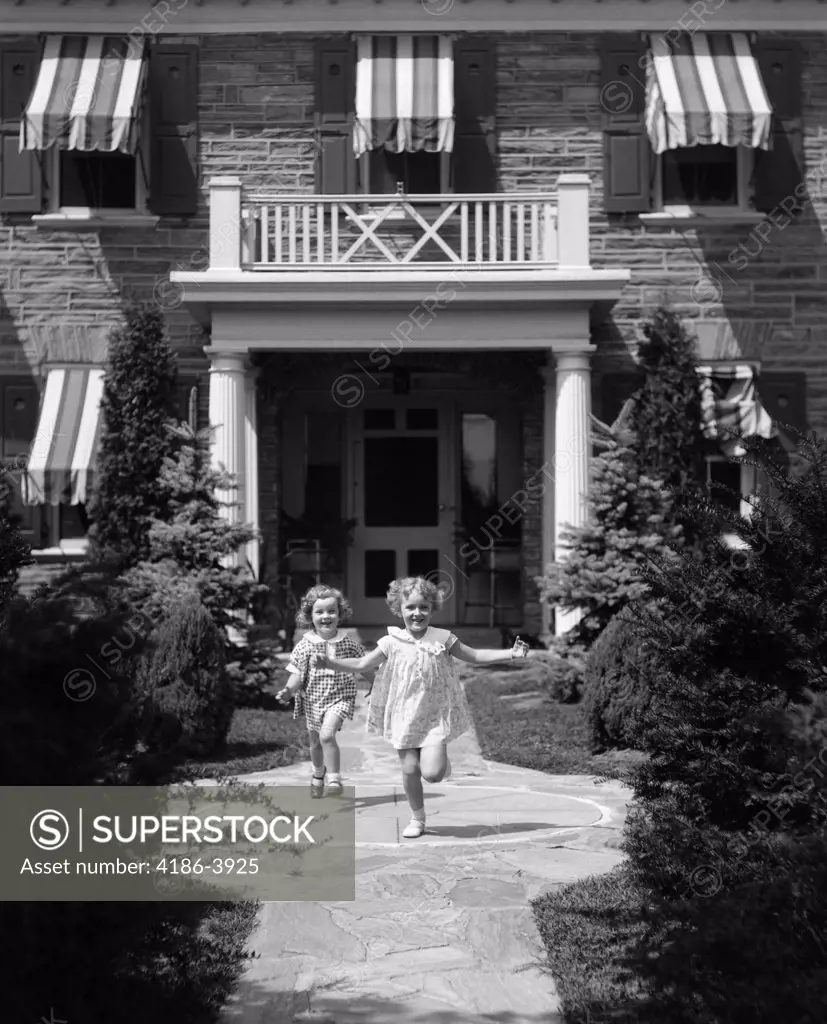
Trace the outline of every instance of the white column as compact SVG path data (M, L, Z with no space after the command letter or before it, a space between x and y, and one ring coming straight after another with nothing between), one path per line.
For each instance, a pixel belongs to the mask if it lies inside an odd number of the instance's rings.
M548 365L541 370L544 381L543 454L543 462L546 472L542 502L542 575L554 560L555 550L554 493L548 481L554 479L556 384L556 373L553 358L553 353L549 353ZM548 601L543 601L541 608L542 636L547 637L552 634L552 609Z
M590 453L590 355L592 346L585 348L562 350L555 350L556 365L555 452L554 477L555 481L554 512L555 561L561 562L569 555L561 537L566 525L583 526L588 520L589 457ZM557 612L555 616L555 635L562 635L575 626L581 617L578 612Z
M246 472L245 487L246 506L245 521L259 530L258 448L257 425L257 372L252 369L247 372L245 384L246 391L245 414L245 468ZM259 579L260 559L260 540L254 539L246 545L246 556L255 579Z
M217 468L222 467L233 476L235 486L232 490L222 488L216 490L216 497L222 505L221 513L229 522L237 524L242 521L244 513L246 475L245 466L245 416L246 412L245 359L242 353L215 353L207 351L211 359L210 373L209 418L210 425L215 428L212 452L213 465ZM240 560L237 553L228 560L229 565L238 565ZM230 508L224 503L232 503Z

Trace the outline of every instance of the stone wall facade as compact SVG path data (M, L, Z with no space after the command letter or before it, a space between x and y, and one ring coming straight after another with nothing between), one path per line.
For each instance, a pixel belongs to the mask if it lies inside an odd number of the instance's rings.
M761 235L756 226L712 221L703 225L653 224L633 215L608 217L602 210L603 150L599 37L594 33L497 34L497 119L499 179L501 191L551 190L561 172L588 172L592 182L592 263L597 268L631 268L632 280L610 318L595 330L595 409L600 412L600 375L614 369L629 369L641 318L664 299L687 317L723 336L732 330L765 368L806 371L808 425L827 432L827 193L827 67L823 60L827 32L798 39L803 49L803 137L813 202L796 222ZM0 222L0 374L23 373L55 360L98 360L107 328L120 319L126 301L155 300L163 307L182 368L207 373L203 349L208 339L165 282L171 269L201 269L207 238L207 184L212 175L238 174L246 188L276 193L313 191L316 148L314 137L314 36L267 34L178 39L199 44L199 174L202 198L194 218L162 218L156 228L114 228L91 232L39 230L27 216L7 215ZM262 525L272 546L279 498L277 416L260 395ZM528 579L541 570L539 512L526 518L527 625L535 625L539 610ZM527 474L542 463L542 408L529 404L524 415L524 459ZM728 254L738 247L748 257L742 270L720 274Z

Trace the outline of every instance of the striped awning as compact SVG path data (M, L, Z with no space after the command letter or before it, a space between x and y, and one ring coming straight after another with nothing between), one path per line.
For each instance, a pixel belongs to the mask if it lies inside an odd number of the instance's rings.
M45 150L58 143L71 150L134 153L138 139L138 128L146 71L143 47L135 47L128 38L102 35L73 36L49 35L46 41L35 86L21 122L20 150Z
M393 153L424 151L429 152L450 152L453 147L454 125L454 74L452 38L444 35L394 35L357 37L357 52L354 151L358 157L368 150L384 148Z
M779 430L761 403L757 391L754 368L748 364L724 366L702 365L695 367L700 378L702 424L704 436L708 439L720 441L723 450L729 457L736 457L744 454L743 447L732 433L745 437L758 437L769 439L777 436Z
M100 403L103 391L104 369L97 367L84 366L49 369L40 409L37 433L31 449L22 489L24 503L28 505L49 504L53 505L85 503L89 496L96 464Z
M745 33L682 33L680 45L671 46L665 34L651 35L647 72L646 127L655 154L679 148L715 144L765 149L769 146L772 112L760 71Z

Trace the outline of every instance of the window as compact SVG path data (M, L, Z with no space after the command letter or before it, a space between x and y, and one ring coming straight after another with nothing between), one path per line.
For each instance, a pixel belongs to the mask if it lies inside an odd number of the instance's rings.
M659 208L666 210L681 208L702 209L709 213L716 208L746 210L750 208L751 193L750 184L753 162L752 151L742 146L728 147L721 145L700 145L666 152L658 159L656 185Z
M383 149L377 149L363 155L360 161L360 172L363 182L363 191L372 194L396 194L400 185L406 194L443 194L450 191L450 154L422 152L396 154Z
M71 151L61 151L59 157L59 204L60 208L125 209L135 208L138 201L136 193L136 157L119 153L90 153Z
M81 505L27 505L23 503L22 490L24 471L36 437L40 397L37 385L29 379L8 377L0 379L0 485L8 488L11 511L24 538L35 551L51 548L72 551L85 551L88 524L85 507Z
M710 496L716 503L746 518L750 516L752 507L747 498L756 491L756 474L754 468L728 458L721 454L709 454L705 457L706 465L706 480ZM729 489L723 490L713 484L721 485Z
M66 212L71 213L101 211L146 212L148 193L144 176L148 162L142 158L140 146L146 148L149 138L148 113L145 112L142 119L138 152L134 155L117 152L88 152L55 147L42 155L47 162L48 180L50 184L48 204L50 213Z

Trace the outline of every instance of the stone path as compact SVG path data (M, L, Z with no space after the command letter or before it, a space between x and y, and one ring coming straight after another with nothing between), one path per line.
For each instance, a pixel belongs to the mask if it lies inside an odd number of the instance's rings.
M556 886L612 869L622 858L618 850L629 790L615 782L598 783L590 776L553 776L485 761L471 733L450 746L453 774L450 781L426 787L427 833L417 841L400 839L409 817L394 750L380 740L364 737L364 706L341 733L343 782L357 788L357 886L355 903L265 903L250 944L256 953L223 1017L226 1024L390 1024L394 1020L410 1024L563 1024L553 981L543 967L544 953L529 905L530 899ZM307 764L247 776L248 781L307 785Z

